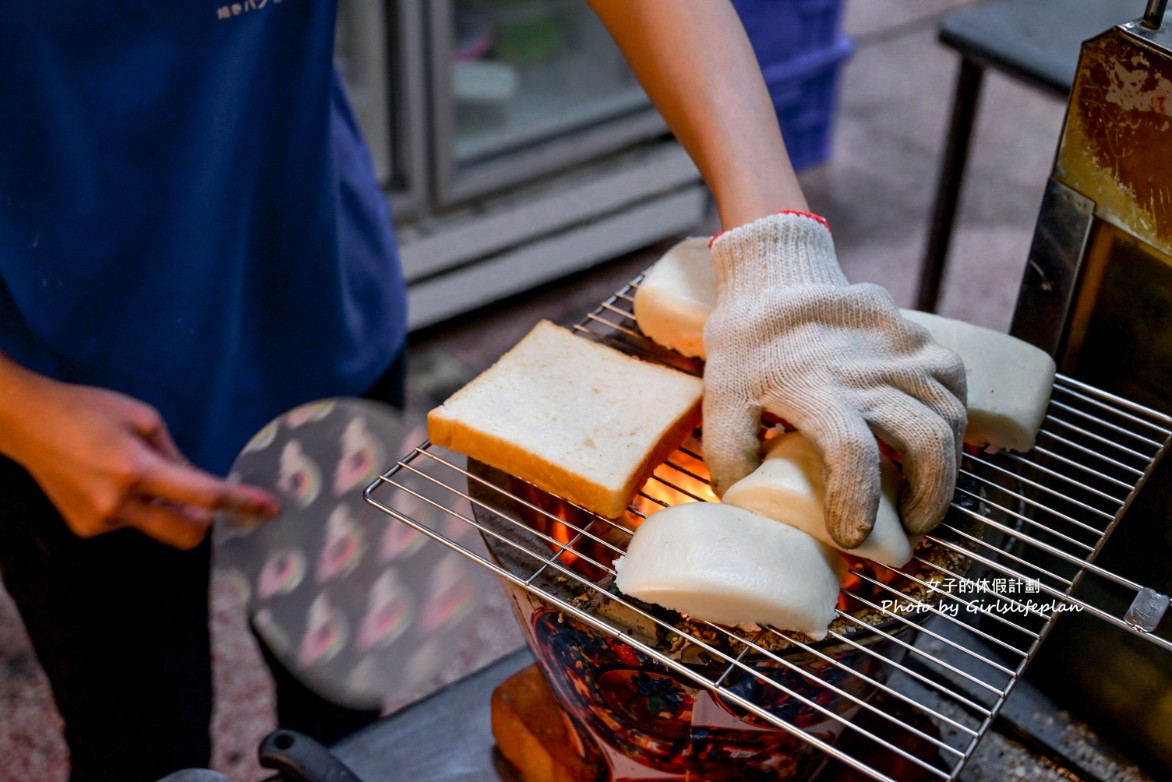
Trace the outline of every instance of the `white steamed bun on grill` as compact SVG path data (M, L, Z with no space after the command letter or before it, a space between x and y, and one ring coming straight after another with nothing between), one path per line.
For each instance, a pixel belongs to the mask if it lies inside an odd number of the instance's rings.
M637 322L646 336L656 343L667 346L686 356L704 358L703 329L708 315L715 304L716 277L710 263L709 239L705 237L691 237L671 247L639 285L634 298L634 311Z
M964 440L991 453L1006 450L1024 452L1032 448L1044 419L1056 371L1055 362L1049 354L1037 347L1007 334L961 321L919 311L903 310L903 316L926 328L937 342L959 355L965 366L968 391L968 423Z
M838 591L846 566L837 552L797 529L734 506L718 503L696 502L668 507L650 516L636 530L625 555L615 562L616 585L624 594L680 612L692 618L727 625L768 625L778 629L804 633L816 639L823 638L836 614Z
M786 432L769 440L765 446L762 463L755 471L729 487L722 499L724 503L745 509L801 530L824 544L893 568L904 566L912 558L912 546L900 520L897 508L902 476L898 467L885 457L881 457L881 494L875 523L871 533L862 545L854 549L843 549L836 545L826 529L824 508L825 490L823 459L808 438L797 432Z
M1007 334L961 321L910 310L902 311L906 318L927 328L935 340L958 354L966 367L969 423L964 441L990 452L1009 450L1023 452L1032 448L1045 415L1056 370L1054 361L1045 351ZM706 239L689 238L670 249L649 271L636 292L634 311L637 324L647 337L659 344L689 356L705 358L702 336L705 322L716 301L716 283Z

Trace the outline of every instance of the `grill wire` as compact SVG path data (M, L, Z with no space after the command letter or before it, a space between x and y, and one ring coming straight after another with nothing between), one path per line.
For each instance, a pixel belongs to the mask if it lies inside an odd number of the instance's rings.
M918 577L886 568L852 569L853 581L843 592L883 621L867 622L842 609L826 641L816 644L787 634L790 652L770 652L773 628L750 632L708 624L695 635L608 587L613 568L582 550L620 555L631 532L625 523L592 516L581 525L556 517L518 496L510 499L572 532L568 541L537 532L523 519L504 519L527 532L529 542L482 523L472 507L486 508L468 487L484 480L468 471L462 457L424 441L366 489L366 499L379 510L413 527L583 623L627 643L656 662L870 778L894 782L893 767L910 770L923 779L956 780L1056 619L1062 612L1083 611L1172 651L1172 640L1131 615L1120 616L1072 594L1084 579L1099 579L1130 603L1154 596L1152 591L1092 563L1172 437L1172 418L1060 375L1036 446L1028 454L967 454L951 516L927 538L952 557L927 559L917 547ZM696 374L701 365L649 342L635 326L632 303L642 275L609 298L573 328L580 335ZM699 439L694 437L657 470L628 512L639 518L648 505L704 500L693 488L704 474ZM645 642L597 606L619 605L663 633L686 642L719 664L696 666ZM786 697L839 729L828 734L787 717L734 684L752 676L773 697ZM471 526L494 545L515 548L534 569L504 567L467 539ZM571 599L556 585L572 584L594 602ZM820 677L792 659L794 651L820 665ZM583 560L604 577L587 578L570 562ZM852 652L850 664L825 651L827 643ZM781 675L762 674L749 660L767 660ZM850 708L827 710L823 694Z

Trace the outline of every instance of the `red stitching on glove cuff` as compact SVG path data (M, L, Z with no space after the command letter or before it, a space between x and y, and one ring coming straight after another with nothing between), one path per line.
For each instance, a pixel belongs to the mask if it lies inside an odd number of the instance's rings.
M773 214L784 215L791 215L809 218L815 220L821 224L829 231L831 230L829 223L825 218L812 212L796 210L781 210ZM710 240L708 244L709 249L711 249L716 240L730 229L725 229L715 234Z
M813 219L820 223L829 231L831 230L828 220L822 216L812 212L795 210L782 210L776 214L789 214Z

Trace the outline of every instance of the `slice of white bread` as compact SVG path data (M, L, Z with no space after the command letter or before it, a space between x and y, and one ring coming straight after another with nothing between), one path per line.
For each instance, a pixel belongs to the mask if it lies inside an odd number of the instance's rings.
M967 370L969 424L964 441L992 452L1004 450L1026 451L1032 448L1044 418L1055 375L1055 362L1045 351L1005 333L948 318L910 310L902 310L905 317L927 328L936 341L959 354ZM716 284L706 244L690 238L670 249L651 269L640 284L635 299L635 320L644 334L657 343L690 356L704 358L702 337L705 322L716 301Z
M770 439L765 445L762 464L754 471L728 488L722 499L724 503L742 508L799 529L826 545L895 568L904 566L912 558L912 546L901 524L897 508L899 491L903 481L899 468L885 457L881 457L881 495L875 524L871 533L861 546L854 549L840 549L826 530L824 509L825 487L823 458L806 437L797 432L787 432Z
M625 555L615 562L617 588L627 595L687 614L690 618L728 625L769 625L779 629L804 633L821 640L836 614L837 597L844 570L842 557L800 530L733 506L719 503L694 502L676 505L654 513L636 529Z
M688 374L633 357L559 327L544 320L493 365L428 414L428 433L433 444L447 447L516 476L606 518L620 517L652 471L687 438L698 422L703 381Z

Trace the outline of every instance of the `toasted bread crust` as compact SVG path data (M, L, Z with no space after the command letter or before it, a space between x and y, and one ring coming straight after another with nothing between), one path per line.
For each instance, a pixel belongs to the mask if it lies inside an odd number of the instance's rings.
M550 493L606 518L613 519L623 515L639 490L657 467L686 440L700 422L700 406L698 402L683 414L666 430L653 449L647 453L626 483L620 488L608 487L503 438L480 431L459 420L446 416L442 407L432 410L428 415L429 436L433 444L464 454L524 480Z

